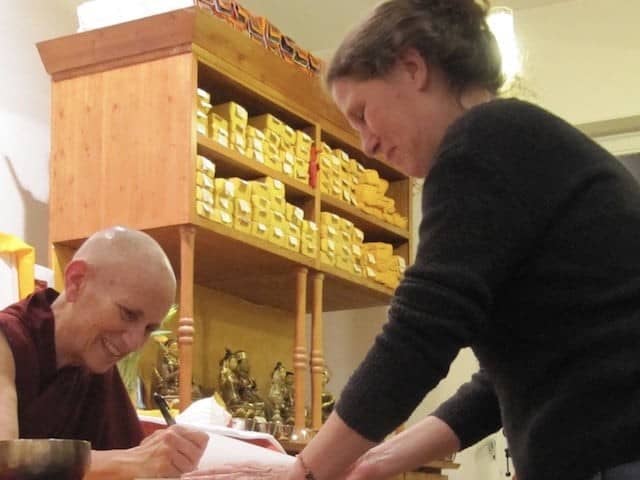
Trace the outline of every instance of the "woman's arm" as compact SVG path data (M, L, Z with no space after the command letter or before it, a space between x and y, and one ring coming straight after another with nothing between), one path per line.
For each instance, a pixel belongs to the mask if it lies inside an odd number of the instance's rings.
M360 456L376 444L362 436L352 429L341 419L337 413L333 412L316 435L299 455L300 459L295 463L288 477L289 480L303 480L307 471L312 472L314 480L331 480L343 478L345 474Z
M458 451L460 447L460 443L456 433L444 422L435 416L429 416L419 423L368 451L358 460L346 478L348 480L381 480L405 472L410 471L433 460L438 460Z

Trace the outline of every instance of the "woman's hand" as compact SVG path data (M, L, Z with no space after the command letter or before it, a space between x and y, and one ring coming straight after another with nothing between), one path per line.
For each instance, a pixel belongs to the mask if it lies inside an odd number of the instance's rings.
M208 434L178 425L174 425L166 429L156 431L151 435L143 440L140 445L127 451L127 461L136 463L136 468L140 473L136 476L145 477L177 477L185 473L195 470L206 447L209 439Z
M370 450L360 457L351 468L345 478L345 480L380 480L388 478L395 473L388 468L390 464L388 461L391 457L391 454L384 443Z
M181 478L181 480L286 480L291 467L286 465L264 466L256 466L248 463L246 464L223 465L209 469L184 475Z

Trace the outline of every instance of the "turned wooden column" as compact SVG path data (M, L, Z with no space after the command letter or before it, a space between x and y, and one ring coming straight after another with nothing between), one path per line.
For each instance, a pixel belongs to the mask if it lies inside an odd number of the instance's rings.
M322 317L323 295L323 286L324 274L315 272L312 277L313 286L312 309L312 337L311 366L312 388L311 392L312 402L312 429L319 429L322 424L322 402L323 380L324 361L323 352L323 321Z
M295 384L294 411L294 429L299 430L305 427L305 398L306 374L308 358L306 344L306 304L307 278L308 270L305 268L298 268L296 275L296 311L295 342L293 356L293 363Z
M180 227L180 277L179 314L178 335L180 368L179 373L179 388L180 410L183 410L190 405L192 398L193 347L194 337L194 327L193 312L194 296L193 289L194 273L195 227L186 225Z

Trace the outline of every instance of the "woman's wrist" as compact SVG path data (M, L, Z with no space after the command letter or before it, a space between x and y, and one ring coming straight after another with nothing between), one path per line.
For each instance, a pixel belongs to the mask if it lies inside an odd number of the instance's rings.
M304 477L303 475L304 480L317 480L312 471L308 466L304 460L302 455L301 453L297 455L296 459L296 463L300 465L301 468L304 475Z

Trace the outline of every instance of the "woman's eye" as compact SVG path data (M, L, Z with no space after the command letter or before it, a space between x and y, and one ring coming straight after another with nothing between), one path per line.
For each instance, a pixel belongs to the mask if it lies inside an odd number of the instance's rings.
M352 124L357 125L361 125L365 120L365 113L364 108L360 108L362 109L354 109L350 115L349 115L352 120L351 119Z
M122 306L120 306L121 317L126 320L129 321L134 321L137 319L137 315L134 311Z

